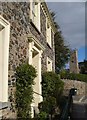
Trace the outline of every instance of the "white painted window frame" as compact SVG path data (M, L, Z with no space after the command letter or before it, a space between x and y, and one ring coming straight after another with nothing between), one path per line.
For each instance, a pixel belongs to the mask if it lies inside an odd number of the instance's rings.
M39 0L35 1L34 0L30 0L30 18L38 30L40 31L40 4Z
M0 23L3 27L4 26L5 31L4 35L3 48L2 46L3 55L2 60L3 60L2 75L2 79L0 79L0 83L1 82L0 84L2 85L2 95L0 95L0 101L3 102L8 102L8 68L9 60L8 62L9 56L9 45L10 31L10 23L6 20L0 15Z
M48 56L47 58L47 71L52 71L52 61ZM49 64L48 62L50 62L50 67L49 67L48 63Z
M48 19L46 17L46 35L47 43L48 43L50 47L52 47L52 43L51 36L51 26L48 22ZM49 24L49 29L48 27Z

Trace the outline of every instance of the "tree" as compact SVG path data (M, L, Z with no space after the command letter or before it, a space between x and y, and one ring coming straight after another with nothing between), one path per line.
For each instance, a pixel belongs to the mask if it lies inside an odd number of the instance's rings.
M55 20L55 13L54 12L50 12L53 20L54 22L55 27L57 28L57 31L54 36L55 50L55 69L58 74L64 66L65 68L65 64L68 62L70 55L70 48L69 47L65 45L63 35L62 37L62 32L60 31L58 31L59 27L60 28L56 21Z
M55 49L55 68L57 73L59 73L62 69L63 67L64 69L65 65L68 61L70 56L70 51L69 47L64 44L64 40L61 34L61 32L56 32L55 37L54 35Z
M50 10L50 13L52 17L53 23L54 21L55 28L59 29L60 28L56 21L55 20L56 16L55 12L54 12Z
M84 62L79 62L80 73L83 74L87 74L87 60L84 60Z
M36 72L35 68L34 68L30 65L26 63L24 64L23 64L17 67L16 72L16 103L17 113L17 117L23 119L32 117L31 116L31 106L30 106L32 102L33 98L33 90L32 86L34 83L34 81L33 81L36 76Z

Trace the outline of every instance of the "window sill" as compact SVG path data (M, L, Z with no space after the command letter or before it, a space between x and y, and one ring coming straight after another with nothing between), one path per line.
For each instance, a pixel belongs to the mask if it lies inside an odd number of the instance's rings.
M32 20L31 18L30 21L31 24L35 29L38 33L38 34L42 34L41 33Z
M47 46L51 49L52 49L52 45L51 47L47 41Z
M8 102L0 102L0 110L8 108Z

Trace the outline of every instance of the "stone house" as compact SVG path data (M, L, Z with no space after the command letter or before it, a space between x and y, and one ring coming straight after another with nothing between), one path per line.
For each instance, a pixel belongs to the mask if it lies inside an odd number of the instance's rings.
M14 99L14 93L15 89L14 84L16 80L15 77L15 68L23 62L28 61L28 63L32 65L36 68L37 72L37 76L35 79L35 83L36 83L33 88L35 92L39 93L40 94L42 93L41 86L41 73L45 71L55 71L55 59L54 40L54 35L56 31L55 27L53 23L52 19L47 6L45 2L41 2L37 0L37 2L32 2L34 0L31 0L31 2L4 2L0 2L0 57L1 55L0 62L0 115L7 118L15 118L16 116L14 105L14 101L10 100L12 96ZM38 107L38 103L42 101L43 99L40 95L34 94L34 101L31 106L32 110L32 117L34 109L37 113L38 112L37 105Z

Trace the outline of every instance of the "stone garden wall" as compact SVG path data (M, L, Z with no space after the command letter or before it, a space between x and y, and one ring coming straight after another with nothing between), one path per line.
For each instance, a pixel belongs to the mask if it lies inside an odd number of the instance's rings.
M70 89L74 87L77 88L77 95L87 95L87 83L79 81L74 80L62 79L63 82L64 80L64 94L68 95L66 94L68 94Z

